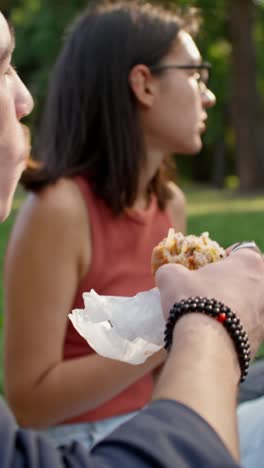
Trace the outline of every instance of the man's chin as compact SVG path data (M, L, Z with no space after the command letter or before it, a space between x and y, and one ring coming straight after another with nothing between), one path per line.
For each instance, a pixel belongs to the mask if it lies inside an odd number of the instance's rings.
M0 189L0 223L4 222L8 217L9 216L12 209L12 206L15 192L17 185L18 184L13 184L13 187L9 189L6 193L2 193Z
M3 223L8 217L11 211L12 205L12 200L7 204L0 203L0 223Z

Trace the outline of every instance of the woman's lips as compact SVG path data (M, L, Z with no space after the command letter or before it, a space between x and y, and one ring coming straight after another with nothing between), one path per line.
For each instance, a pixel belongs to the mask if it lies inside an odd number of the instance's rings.
M201 122L199 126L199 129L200 133L204 133L206 130L206 126L205 122Z

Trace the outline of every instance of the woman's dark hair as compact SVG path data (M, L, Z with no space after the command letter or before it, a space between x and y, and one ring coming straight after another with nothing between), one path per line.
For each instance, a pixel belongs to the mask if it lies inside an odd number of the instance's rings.
M91 7L83 13L67 34L64 47L56 63L51 80L47 103L39 139L38 164L30 165L22 176L22 183L26 189L37 191L63 177L83 175L89 179L94 191L102 198L115 213L119 213L126 207L132 206L136 198L140 171L146 158L142 130L139 123L137 101L129 85L128 75L132 67L141 63L151 67L157 64L168 53L174 42L180 29L186 26L177 14L149 4L141 4L130 1ZM149 192L156 193L160 207L164 208L166 201L170 196L167 181L171 178L167 170L168 160L164 162L149 185Z

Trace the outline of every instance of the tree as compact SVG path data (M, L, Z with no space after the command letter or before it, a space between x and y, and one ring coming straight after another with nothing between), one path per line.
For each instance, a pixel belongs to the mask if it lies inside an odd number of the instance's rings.
M204 138L204 147L200 155L193 160L177 157L177 163L184 174L197 180L205 182L211 181L218 186L223 186L226 174L237 172L241 180L241 189L246 190L264 188L264 138L262 134L261 95L264 96L264 56L263 52L264 34L263 24L264 18L264 2L254 0L178 0L148 0L184 8L192 5L200 9L203 20L200 31L196 39L204 59L212 64L210 87L217 97L217 105L209 111L208 128ZM62 45L65 28L81 10L87 6L91 0L0 0L2 11L3 5L16 29L17 43L14 60L20 74L29 87L35 99L35 110L28 120L34 136L38 134L39 122L46 96L48 80L56 57ZM259 91L256 84L258 79Z
M236 156L237 170L240 180L240 186L241 190L246 191L260 189L264 189L264 143L263 120L261 100L257 87L257 81L256 50L253 37L256 26L256 7L252 0L230 0L230 31L232 43L232 96L231 100L232 116L232 122L235 134L236 144L235 152Z

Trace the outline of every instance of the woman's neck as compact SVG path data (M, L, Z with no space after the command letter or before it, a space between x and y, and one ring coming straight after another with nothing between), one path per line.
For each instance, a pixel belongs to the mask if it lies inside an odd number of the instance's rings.
M143 192L139 193L134 203L132 208L138 210L145 210L148 208L150 200L150 196L147 190L147 189Z
M146 209L149 205L150 197L149 190L149 186L160 166L165 157L164 152L157 148L152 149L151 145L146 145L150 147L146 149L146 160L144 168L142 168L139 179L139 185L138 194L135 203L133 204L133 208L142 210Z
M163 161L166 156L166 152L154 145L148 144L147 145L147 141L145 145L146 149L146 158L144 166L141 171L139 182L139 191L142 192L146 191L148 187L150 182L153 178L157 172Z

